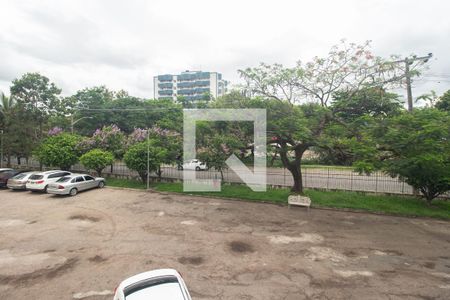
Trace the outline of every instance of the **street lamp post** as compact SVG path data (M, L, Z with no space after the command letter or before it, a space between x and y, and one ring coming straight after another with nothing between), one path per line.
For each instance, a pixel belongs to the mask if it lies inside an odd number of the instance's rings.
M78 119L74 121L73 116L72 114L71 116L71 132L73 135L74 131L74 125L78 122L84 119L91 119L94 117L83 117Z

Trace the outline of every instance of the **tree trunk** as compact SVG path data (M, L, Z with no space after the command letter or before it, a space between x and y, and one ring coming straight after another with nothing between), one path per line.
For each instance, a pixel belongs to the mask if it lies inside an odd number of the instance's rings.
M303 194L303 187L302 176L301 165L300 163L298 164L293 164L288 167L288 169L291 173L293 177L294 184L291 189L291 192L300 193L298 194Z
M273 167L273 165L277 157L277 152L275 152L275 153L272 157L269 164L269 167Z
M158 182L161 182L162 178L162 171L160 166L159 166L156 172L158 176Z
M146 184L147 182L147 172L139 172L139 174L143 183Z
M285 144L281 144L281 148L279 154L285 168L287 168L290 172L292 174L294 183L291 189L292 192L296 193L303 194L303 185L302 178L301 163L302 157L304 153L310 146L303 144L299 144L294 147L295 158L293 160L289 160L288 155L288 149Z

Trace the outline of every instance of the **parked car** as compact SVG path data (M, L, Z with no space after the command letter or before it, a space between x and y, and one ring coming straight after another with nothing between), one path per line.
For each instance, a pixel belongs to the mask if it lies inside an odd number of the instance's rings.
M160 269L157 270L141 273L124 280L117 288L114 296L114 300L149 300L191 300L191 298L185 283L182 277L176 270L170 269Z
M15 170L11 169L13 170L5 171L0 173L0 187L6 187L8 183L11 179L12 178L19 174L21 174L28 171L24 170Z
M10 168L0 168L0 174L7 171L11 171L14 169Z
M10 189L17 190L25 190L26 188L26 184L30 176L36 172L31 171L29 172L23 172L16 175L10 178L7 183L7 187Z
M53 194L64 195L69 195L74 196L80 191L95 188L103 188L105 185L105 179L100 177L93 177L87 174L72 174L59 178L56 182L48 184L47 193Z
M59 179L60 178L69 175L71 175L71 172L58 170L53 170L51 171L41 172L32 174L29 178L26 184L26 189L32 191L39 191L46 192L49 184L53 183Z
M198 171L202 170L206 170L208 169L206 163L199 161L201 160L195 159L193 159L186 162L184 162L182 166L179 166L180 171L181 170L185 169L186 170L194 170Z

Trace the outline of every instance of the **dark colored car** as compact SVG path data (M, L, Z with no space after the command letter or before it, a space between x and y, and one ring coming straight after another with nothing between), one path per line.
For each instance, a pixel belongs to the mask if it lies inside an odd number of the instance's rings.
M13 170L9 170L2 172L0 172L0 186L1 188L6 187L9 179L21 173L28 172L27 170L17 170L11 169Z

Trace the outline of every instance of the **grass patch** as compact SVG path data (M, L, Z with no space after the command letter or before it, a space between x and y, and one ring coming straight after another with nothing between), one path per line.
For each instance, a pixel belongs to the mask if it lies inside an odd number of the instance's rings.
M442 200L434 200L432 205L428 206L425 201L414 197L400 196L373 195L355 192L341 191L332 191L306 190L306 194L312 199L312 206L337 208L354 209L372 212L394 214L409 216L415 216L437 218L450 220L450 201ZM287 204L287 199L290 193L289 189L269 189L265 192L255 192L246 186L242 185L222 185L222 192L190 192L186 194L220 197L241 199L258 202L268 202L278 204ZM139 181L113 178L107 178L107 185L111 186L141 189L145 189L146 185ZM151 187L156 190L161 191L183 193L183 187L182 183L152 183Z
M137 189L146 189L146 185L144 184L140 181L135 180L123 179L108 177L110 178L106 178L106 185L114 187L132 188Z

